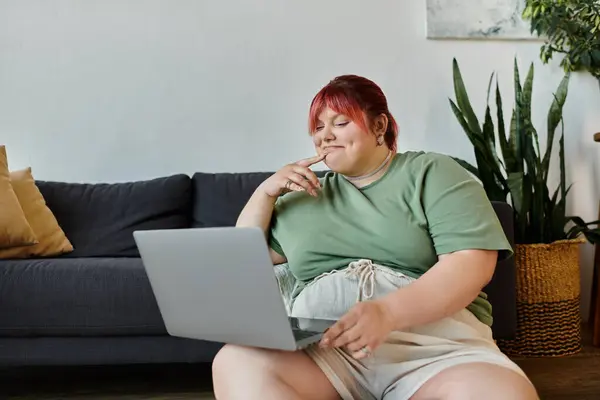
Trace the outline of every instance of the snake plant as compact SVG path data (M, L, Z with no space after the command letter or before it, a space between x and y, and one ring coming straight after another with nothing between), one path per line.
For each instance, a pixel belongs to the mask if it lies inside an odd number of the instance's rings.
M515 226L515 241L520 244L537 243L551 243L557 240L575 238L582 234L592 243L600 242L599 221L585 222L580 218L566 215L567 196L571 186L566 184L564 141L563 107L567 97L570 74L566 72L555 92L547 116L547 143L543 153L540 148L537 131L531 120L531 105L533 88L534 72L533 62L522 85L516 58L514 64L514 98L509 127L505 127L503 101L497 78L495 88L496 115L494 120L489 102L495 73L490 78L487 93L487 101L483 123L479 121L472 107L457 61L453 59L453 76L455 100L449 99L453 112L473 146L476 166L458 157L453 158L480 180L491 201L508 201L513 206ZM548 178L550 173L555 134L560 125L560 135L558 139L559 183L553 191L549 190Z

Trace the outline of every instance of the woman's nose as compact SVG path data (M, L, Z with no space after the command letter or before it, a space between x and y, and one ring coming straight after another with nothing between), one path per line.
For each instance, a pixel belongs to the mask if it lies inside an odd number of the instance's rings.
M334 136L332 131L330 127L326 126L320 131L320 134L321 140L326 142L330 141L334 139Z

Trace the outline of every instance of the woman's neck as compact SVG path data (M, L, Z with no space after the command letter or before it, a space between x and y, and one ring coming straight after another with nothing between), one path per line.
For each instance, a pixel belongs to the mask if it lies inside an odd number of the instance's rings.
M366 172L359 175L353 176L347 176L342 174L347 180L355 186L359 188L366 186L376 181L382 177L386 172L393 158L393 153L389 150L385 149L388 151L382 152L381 156L376 157L376 161L374 161L374 165L369 168Z

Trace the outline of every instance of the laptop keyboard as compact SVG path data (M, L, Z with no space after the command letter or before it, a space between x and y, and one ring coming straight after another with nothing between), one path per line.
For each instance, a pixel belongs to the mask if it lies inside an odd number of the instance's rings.
M293 329L293 333L296 340L297 341L311 337L320 334L320 332L314 332L302 330L299 330Z

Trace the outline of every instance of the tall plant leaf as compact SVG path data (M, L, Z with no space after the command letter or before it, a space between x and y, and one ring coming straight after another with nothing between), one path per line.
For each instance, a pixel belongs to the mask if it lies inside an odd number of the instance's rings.
M499 87L498 79L496 77L496 104L497 118L498 130L499 142L501 149L502 156L504 160L505 164L505 168L508 173L513 172L516 170L515 164L516 162L513 150L509 145L506 135L502 103L502 99Z
M554 99L548 112L547 121L547 143L545 152L542 163L542 168L544 172L544 182L547 182L554 139L556 130L562 118L563 109L568 93L568 89L570 78L570 74L567 73L562 79L554 96Z
M458 64L457 60L453 59L453 73L454 79L453 79L456 98L458 105L463 114L471 132L481 135L482 134L479 122L471 106Z
M519 70L516 58L514 59L514 87L515 93L514 97L515 101L515 105L513 117L511 121L511 135L510 139L516 159L519 164L519 171L524 171L522 162L523 158L523 154L522 145L523 141L522 136L523 135L522 128L522 114L520 105L522 89L521 86Z
M541 164L538 135L531 121L531 107L533 87L534 71L534 67L532 63L524 83L521 97L524 135L524 139L525 159L529 174L532 179L534 187L532 193L530 216L529 224L532 232L538 241L542 242L544 236L546 219L544 216L545 207L544 205L548 196L546 186L541 169Z
M480 177L478 168L466 161L457 157L452 157L456 162L480 180L481 180L481 177Z
M479 121L475 115L468 96L457 61L453 60L453 67L454 85L455 91L456 103L450 99L450 103L452 110L472 144L479 173L480 178L490 200L505 201L507 192L506 188L505 178L502 174L501 164L492 144L493 138L493 124L490 119L484 125L483 130L479 125ZM491 135L492 140L488 140Z
M480 179L489 198L504 201L508 195L513 206L515 221L516 243L549 243L556 240L583 235L590 241L600 241L600 227L595 222L587 223L578 217L566 217L567 198L571 185L567 186L564 147L564 122L562 115L568 92L568 74L561 80L548 113L548 141L544 154L540 150L538 133L531 119L534 72L533 63L521 85L519 68L515 57L514 68L514 102L508 132L504 123L504 110L498 80L495 87L497 124L494 122L490 106L490 95L495 74L491 75L488 85L485 111L481 125L473 110L456 59L453 65L456 102L449 100L452 110L473 146L476 165L455 158L464 168ZM554 136L560 123L559 154L560 181L558 186L551 196L547 182L551 161ZM574 225L567 230L567 225L571 221ZM499 142L501 157L496 148Z
M460 111L469 128L469 134L473 136L471 139L472 143L476 136L480 137L475 141L477 142L476 157L481 157L482 159L498 180L503 181L504 179L500 167L497 163L498 158L495 153L491 144L486 138L483 130L479 125L479 121L472 108L457 60L453 59L453 78L456 101L455 105ZM478 150L480 154L477 154Z
M523 187L524 185L523 180L524 176L522 172L512 172L514 173L509 173L507 181L509 187L512 200L512 204L514 211L519 215L524 215L523 202Z

